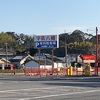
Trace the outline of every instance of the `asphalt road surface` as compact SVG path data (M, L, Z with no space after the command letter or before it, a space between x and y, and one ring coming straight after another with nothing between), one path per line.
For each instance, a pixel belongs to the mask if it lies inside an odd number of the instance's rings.
M0 75L0 100L100 100L100 77L66 77L68 76L60 77L51 77L53 76L47 77L41 77L41 78L38 76L27 76L21 75L23 76L14 76L8 75L10 76L4 75L5 76Z

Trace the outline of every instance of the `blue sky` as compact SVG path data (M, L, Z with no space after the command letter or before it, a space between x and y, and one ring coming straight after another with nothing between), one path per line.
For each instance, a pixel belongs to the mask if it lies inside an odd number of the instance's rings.
M72 32L77 29L81 30L85 33L87 29L95 30L96 25L97 26L99 30L100 26L99 27L100 22L100 0L0 0L0 32L4 32L9 31L17 33L23 33L29 35L40 35L60 34L66 31L67 32ZM90 31L88 32L94 34L94 32Z

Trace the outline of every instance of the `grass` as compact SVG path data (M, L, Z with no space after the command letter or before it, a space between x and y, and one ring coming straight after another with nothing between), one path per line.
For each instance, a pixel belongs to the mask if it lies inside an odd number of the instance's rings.
M4 70L0 69L0 73L12 73L16 72L17 73L24 73L24 70L22 69L13 69L15 70L6 69Z

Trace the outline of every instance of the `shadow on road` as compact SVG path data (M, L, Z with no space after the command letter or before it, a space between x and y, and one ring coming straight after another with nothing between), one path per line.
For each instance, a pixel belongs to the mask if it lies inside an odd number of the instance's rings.
M100 77L96 77L92 76L94 77L67 77L55 79L56 80L58 81L54 83L50 82L51 83L46 83L44 84L49 85L62 86L73 86L77 87L75 86L82 87L86 87L99 88L100 86Z

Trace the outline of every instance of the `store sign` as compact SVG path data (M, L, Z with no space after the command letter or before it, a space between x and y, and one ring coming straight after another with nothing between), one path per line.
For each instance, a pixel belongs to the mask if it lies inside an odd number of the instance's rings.
M56 35L42 35L36 36L35 34L34 39L34 48L57 48L59 43L58 42L58 36Z

